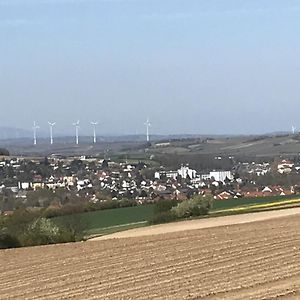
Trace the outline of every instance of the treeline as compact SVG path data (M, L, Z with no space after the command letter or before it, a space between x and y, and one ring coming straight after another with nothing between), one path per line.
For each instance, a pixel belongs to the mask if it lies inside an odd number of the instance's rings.
M44 210L43 211L43 216L47 218L52 218L60 216L69 215L93 211L111 209L129 207L137 206L138 205L136 201L135 200L125 199L122 199L118 200L109 200L101 202L91 203L93 202L86 202L68 203L64 205L61 207L56 207L50 206Z
M162 200L158 201L155 205L153 218L148 222L151 224L156 224L165 223L187 218L200 216L207 215L212 207L213 203L213 199L211 197L195 196L193 198L180 202L176 200Z

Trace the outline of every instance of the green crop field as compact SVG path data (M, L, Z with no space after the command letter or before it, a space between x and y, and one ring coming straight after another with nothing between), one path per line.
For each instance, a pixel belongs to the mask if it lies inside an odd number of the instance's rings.
M60 217L56 218L57 221L70 222L77 222L86 236L100 235L112 233L118 231L129 229L137 227L146 226L148 221L154 216L154 205L143 205L139 206L122 208L102 210ZM295 195L291 196L280 196L244 198L221 200L215 200L213 203L213 207L211 211L211 217L220 214L224 215L232 213L230 210L237 209L235 213L242 213L243 211L238 209L244 207L247 212L262 210L260 208L254 207L255 205L270 204L266 209L271 209L275 207L277 202L281 207L285 207L285 201L288 206L290 200L299 199L299 195Z
M74 219L81 223L84 231L86 235L101 234L108 233L120 230L141 226L146 223L153 215L153 205L143 205L139 206L113 209L101 210L92 212L88 212L69 216L59 217L58 216L57 221L64 219L64 221L73 221Z
M289 196L279 196L259 197L249 197L239 198L235 199L235 198L224 200L215 200L213 203L213 207L212 212L222 210L231 209L236 207L252 205L256 204L271 203L280 202L286 200L296 199L300 198L299 195L291 195Z

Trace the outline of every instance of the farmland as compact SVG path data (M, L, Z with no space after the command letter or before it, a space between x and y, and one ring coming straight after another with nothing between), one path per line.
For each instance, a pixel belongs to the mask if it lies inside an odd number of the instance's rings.
M137 226L141 226L147 222L151 218L153 214L153 205L145 205L141 206L129 207L124 208L110 209L97 211L78 214L77 215L67 216L57 218L58 222L63 219L66 221L75 219L75 221L82 222L82 230L84 230L86 235L101 234L107 233L124 229L132 228Z
M214 214L219 213L223 213L227 214L233 212L243 212L243 210L248 211L258 210L261 208L270 208L268 209L275 208L280 205L281 207L288 206L291 204L295 205L300 204L300 199L299 195L290 195L288 196L281 196L259 197L248 197L240 198L234 199L236 198L232 198L225 200L215 200L213 203L212 213Z
M59 299L63 298L86 299L198 299L202 298L213 299L268 299L280 296L289 299L297 299L300 295L300 234L298 229L300 225L300 219L297 215L245 224L232 225L196 230L189 230L153 236L79 243L7 250L0 251L0 259L6 263L0 265L0 299Z
M78 223L82 222L81 227L85 236L101 235L138 227L145 226L149 220L153 217L153 213L154 206L150 204L141 206L122 208L103 210L78 214L70 216L59 217L58 220L64 219L65 221L69 219L74 220ZM290 196L247 198L248 197L237 199L219 200L215 200L211 212L211 216L222 214L222 215L262 210L263 209L270 209L275 208L280 205L280 208L291 205L296 206L300 204L299 196L295 195L296 196Z

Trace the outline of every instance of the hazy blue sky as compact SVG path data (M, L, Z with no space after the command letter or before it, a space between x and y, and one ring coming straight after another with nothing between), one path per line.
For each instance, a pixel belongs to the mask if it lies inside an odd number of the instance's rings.
M288 130L293 124L300 127L300 0L143 0L0 0L0 95L1 111L0 126L13 126L29 128L35 118L45 130L47 119L57 121L57 129L73 130L70 124L78 118L82 121L82 130L87 130L86 122L93 119L102 123L98 133L129 133L144 132L143 123L148 115L152 123L152 133L258 133L280 130Z

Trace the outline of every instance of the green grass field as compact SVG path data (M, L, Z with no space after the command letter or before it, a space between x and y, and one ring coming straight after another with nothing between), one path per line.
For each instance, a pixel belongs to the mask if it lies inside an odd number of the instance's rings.
M235 199L234 198L225 200L215 200L213 204L212 212L222 210L230 209L242 206L247 206L257 204L263 204L280 202L286 200L296 199L300 198L300 196L298 195L292 195L288 196L279 196L259 197L247 197Z
M84 229L85 235L105 234L117 231L131 228L138 227L145 225L149 219L153 216L153 205L142 205L140 206L130 207L113 209L101 210L92 212L88 212L69 216L59 217L57 219L58 221L62 219L69 220L73 221L74 219L81 223Z
M85 236L102 235L124 230L144 226L146 226L148 221L154 216L154 205L143 205L141 206L131 207L96 211L61 217L56 218L58 221L63 219L65 221L69 219L79 223L81 223ZM211 212L210 211L211 216L234 214L246 212L258 211L267 209L271 210L293 205L295 206L300 204L300 198L299 196L294 195L292 196L280 196L249 198L245 198L222 200L215 200ZM296 203L289 203L294 199L299 199Z

